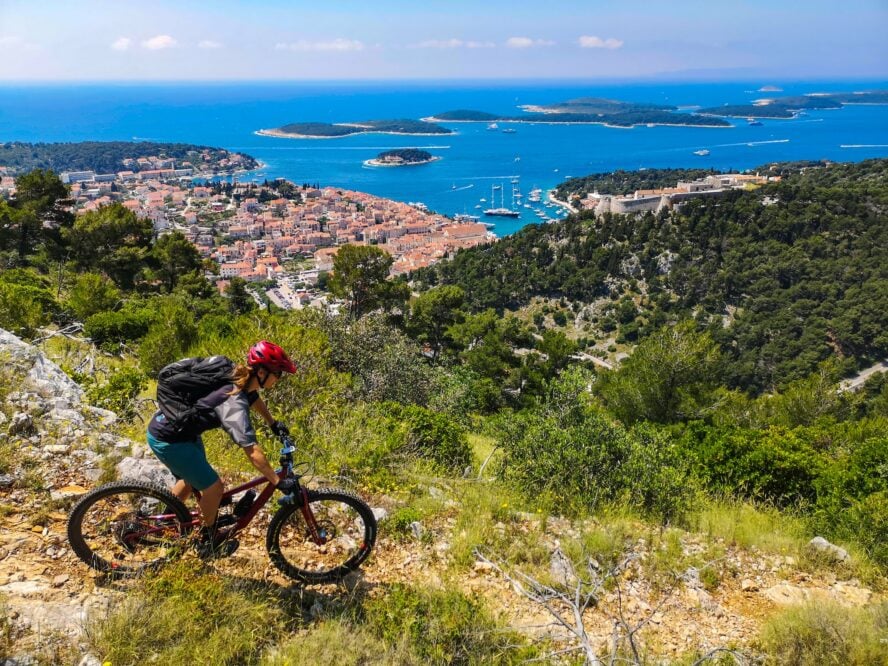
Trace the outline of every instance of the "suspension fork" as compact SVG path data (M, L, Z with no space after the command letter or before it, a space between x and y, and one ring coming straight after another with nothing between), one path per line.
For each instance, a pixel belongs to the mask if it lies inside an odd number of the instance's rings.
M304 487L300 489L302 501L300 510L308 527L310 537L315 544L320 545L324 545L327 541L326 534L322 535L317 522L309 504L307 491Z

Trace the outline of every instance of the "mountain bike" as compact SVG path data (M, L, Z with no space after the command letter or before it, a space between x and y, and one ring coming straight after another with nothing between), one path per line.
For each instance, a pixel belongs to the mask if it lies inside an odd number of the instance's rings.
M67 528L68 539L75 554L89 566L103 573L126 576L156 567L182 554L193 540L192 532L201 525L200 511L188 507L168 490L157 484L127 480L103 485L84 495L71 510ZM298 482L294 491L278 500L279 507L270 520L266 534L265 546L272 562L282 573L302 583L317 584L337 582L360 566L371 553L377 535L377 522L371 508L353 493L338 489L308 489L300 483L301 476L292 460L296 449L290 437L282 437L281 442L279 479L292 478ZM216 525L228 539L244 529L271 498L276 489L262 476L224 492ZM253 490L265 485L259 494Z

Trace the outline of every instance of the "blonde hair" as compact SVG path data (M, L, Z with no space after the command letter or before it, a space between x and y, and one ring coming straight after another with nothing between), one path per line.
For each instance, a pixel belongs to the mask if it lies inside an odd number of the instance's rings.
M249 382L252 376L252 369L249 365L237 364L232 373L232 379L234 386L234 388L231 393L232 395L244 390L246 386Z

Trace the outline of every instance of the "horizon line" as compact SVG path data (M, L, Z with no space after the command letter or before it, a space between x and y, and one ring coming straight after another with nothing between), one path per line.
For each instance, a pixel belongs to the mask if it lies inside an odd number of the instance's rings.
M148 79L0 79L0 86L27 85L88 85L105 84L128 85L162 84L166 85L211 84L360 84L415 83L470 83L475 82L488 84L498 81L505 83L720 83L753 83L760 84L764 82L789 84L815 82L888 82L888 74L877 76L785 76L745 75L740 77L706 76L687 76L664 74L654 74L645 76L575 77L504 77L500 76L482 77L421 77L379 78L242 78L216 79L212 78Z

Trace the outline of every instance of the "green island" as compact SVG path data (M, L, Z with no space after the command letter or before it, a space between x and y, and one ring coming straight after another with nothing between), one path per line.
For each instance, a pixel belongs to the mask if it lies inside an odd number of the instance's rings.
M395 149L381 152L373 159L368 160L363 163L369 166L381 166L385 167L398 166L415 166L429 163L442 159L433 155L427 151L413 148L406 148L404 149Z
M352 135L382 133L388 134L423 135L439 135L454 134L452 130L435 124L412 119L394 119L392 120L374 120L351 123L336 123L308 122L292 123L273 129L263 129L256 131L259 135L283 138L338 138Z
M863 92L845 93L811 94L776 98L751 104L728 105L699 109L697 114L714 116L781 119L793 119L802 111L841 109L844 105L863 104L888 104L888 91L861 91Z
M677 113L677 107L662 105L626 102L601 98L585 97L549 105L525 105L520 107L526 112L522 115L511 116L464 109L445 112L423 119L430 122L485 122L563 124L601 124L612 127L628 128L639 125L671 125L717 127L731 127L730 123L720 118L698 115L694 113Z
M16 142L0 143L0 166L7 167L12 174L22 173L36 169L49 169L57 172L90 170L99 173L109 173L126 170L135 172L157 168L150 163L138 162L140 158L153 158L161 160L175 160L179 165L183 162L191 162L196 172L205 173L218 173L234 169L247 170L258 168L259 162L249 155L206 146L183 143L166 143L143 141L117 141L109 142L86 141L66 143L38 143Z

